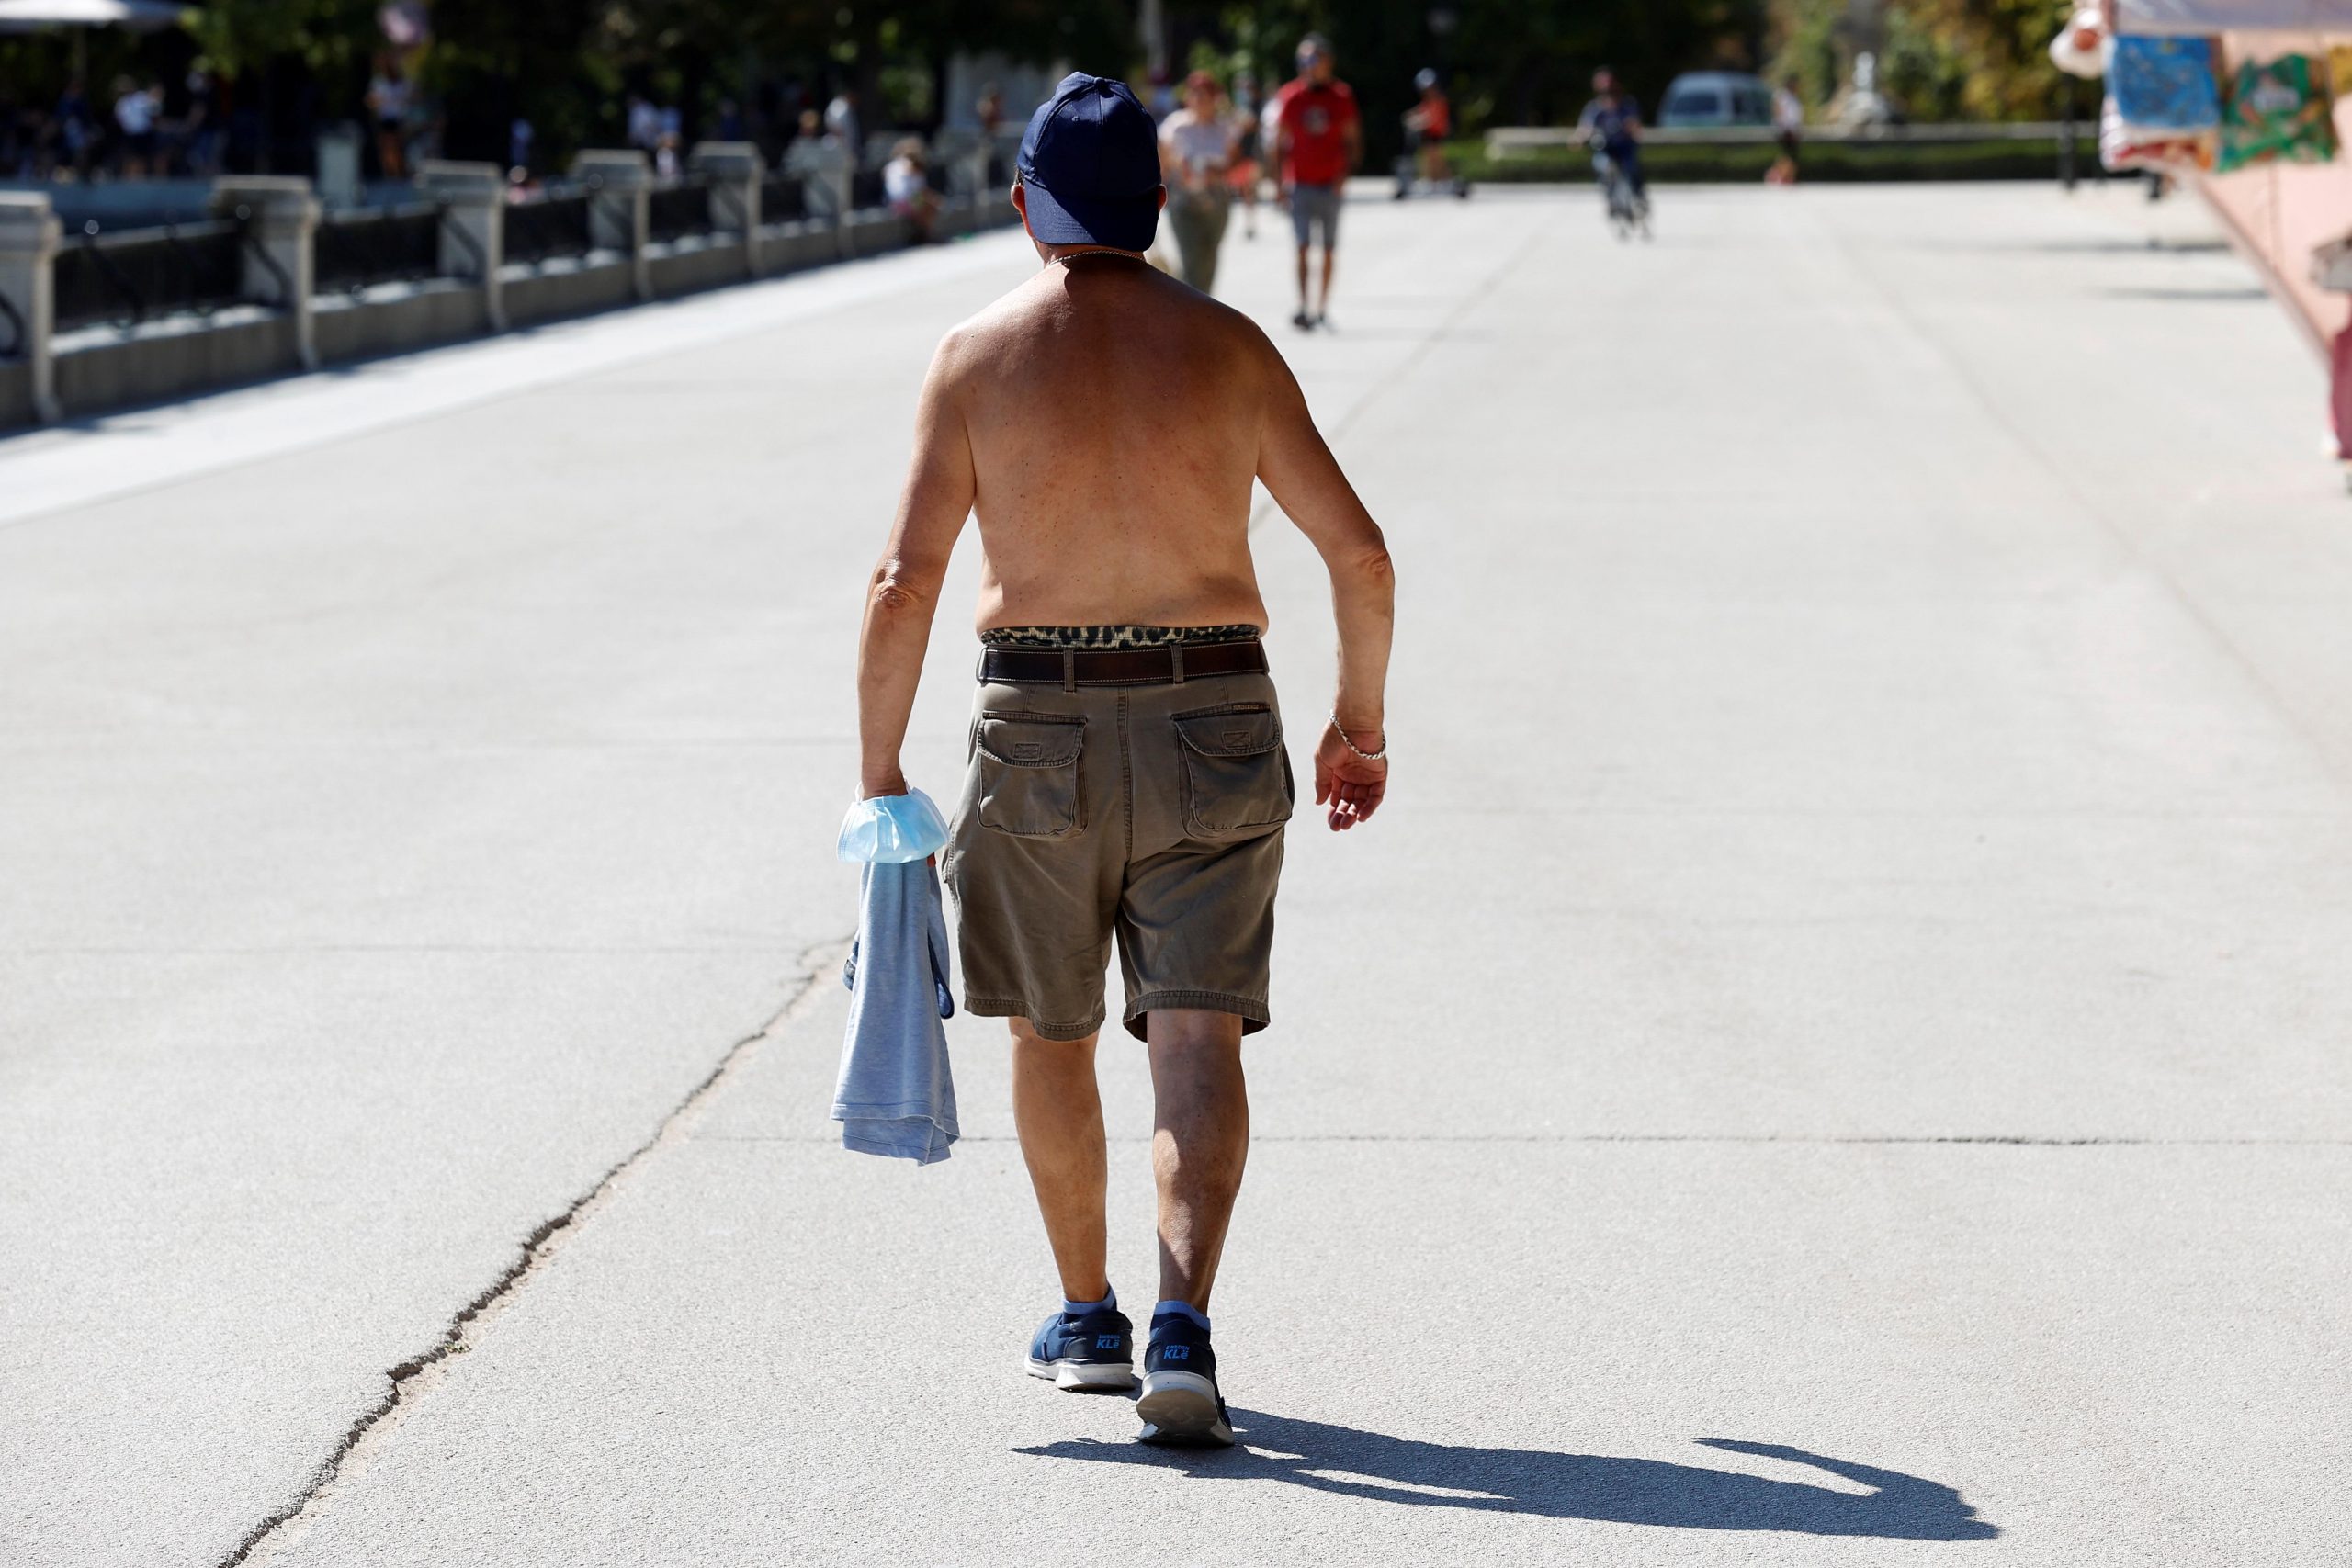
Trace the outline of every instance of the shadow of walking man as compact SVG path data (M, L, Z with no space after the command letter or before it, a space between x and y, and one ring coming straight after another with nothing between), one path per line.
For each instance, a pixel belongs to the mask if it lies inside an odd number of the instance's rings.
M1338 1495L1399 1504L1699 1529L1786 1531L1827 1536L1951 1541L1985 1540L1999 1535L1950 1485L1778 1444L1700 1438L1706 1447L1804 1465L1866 1490L1768 1478L1663 1461L1421 1442L1325 1423L1233 1411L1242 1447L1212 1452L1161 1450L1124 1443L1069 1440L1014 1450L1038 1456L1182 1469L1203 1477L1276 1481Z

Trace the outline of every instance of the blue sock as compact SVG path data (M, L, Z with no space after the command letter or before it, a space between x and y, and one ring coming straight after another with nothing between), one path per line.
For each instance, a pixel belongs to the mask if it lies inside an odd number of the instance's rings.
M1186 1302L1163 1300L1157 1303L1153 1310L1153 1317L1174 1314L1187 1317L1204 1332L1211 1331L1210 1319Z
M1079 1302L1064 1298L1061 1310L1068 1315L1081 1316L1100 1311L1115 1309L1116 1302L1115 1290L1106 1286L1106 1293L1102 1300L1094 1302Z

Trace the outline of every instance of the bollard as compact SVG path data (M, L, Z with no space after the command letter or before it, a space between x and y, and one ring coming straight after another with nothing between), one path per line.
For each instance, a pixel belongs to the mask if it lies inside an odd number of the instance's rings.
M590 238L595 247L620 252L630 258L632 292L641 301L652 298L649 260L645 253L650 229L650 196L653 175L645 152L633 150L589 150L576 155L571 171L574 177L590 183Z
M441 276L478 281L483 292L485 319L489 331L503 332L507 326L501 277L506 186L495 164L428 160L420 164L415 182L421 191L443 206L437 252L437 269Z
M757 233L761 221L761 189L764 168L756 144L747 142L705 141L696 143L689 154L688 168L708 179L709 220L714 232L740 232L743 239L746 276L761 276Z
M242 250L240 292L243 299L286 310L292 326L295 358L305 370L318 367L312 308L314 287L314 241L322 209L307 179L298 176L240 175L214 181L212 207L217 215L237 219L247 227L247 243Z
M8 309L0 312L0 344L20 333L17 350L29 365L31 412L39 423L52 423L61 416L55 394L52 342L54 314L53 265L62 230L45 193L0 192L0 299Z

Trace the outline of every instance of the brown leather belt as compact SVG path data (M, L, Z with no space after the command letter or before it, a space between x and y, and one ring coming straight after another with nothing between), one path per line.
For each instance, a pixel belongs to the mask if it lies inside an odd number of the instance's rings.
M1120 649L1076 650L985 648L977 671L979 682L996 683L1061 684L1067 688L1179 683L1191 679L1238 673L1265 673L1269 667L1261 640Z

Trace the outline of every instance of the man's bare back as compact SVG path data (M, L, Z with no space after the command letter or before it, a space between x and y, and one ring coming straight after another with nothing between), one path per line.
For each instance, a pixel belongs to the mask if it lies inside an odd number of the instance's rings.
M1255 322L1149 267L1139 252L1036 242L1042 271L943 339L918 400L914 453L888 540L873 576L860 655L861 789L866 796L904 793L898 758L941 585L964 524L978 517L985 558L976 626L1267 626L1248 540L1252 482L1258 479L1318 552L1330 574L1340 652L1332 717L1316 749L1317 797L1338 829L1369 818L1385 793L1382 701L1394 608L1391 567L1382 535L1321 437L1291 370Z
M984 572L977 616L978 629L1012 626L1266 624L1247 540L1249 516L1271 386L1289 380L1266 336L1249 319L1125 254L1090 254L1050 266L950 335L939 363L969 438Z

